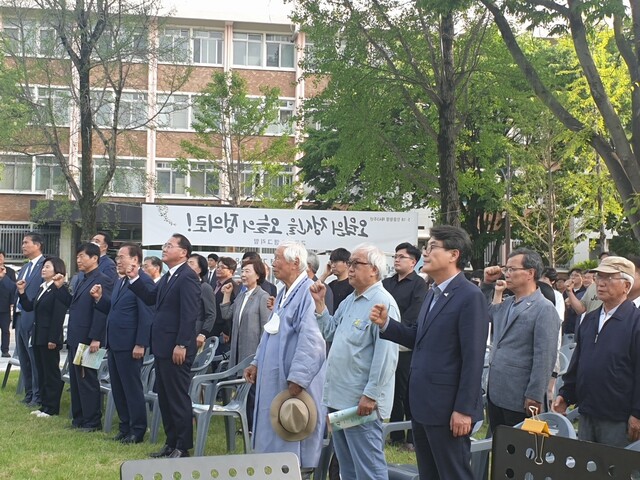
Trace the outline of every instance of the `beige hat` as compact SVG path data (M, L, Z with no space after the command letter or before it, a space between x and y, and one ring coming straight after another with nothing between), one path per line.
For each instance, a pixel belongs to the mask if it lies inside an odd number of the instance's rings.
M635 273L635 265L630 261L623 257L615 256L610 256L603 259L599 265L590 271L613 274L618 273L624 273L629 275L633 277Z
M302 440L309 436L315 429L317 422L317 411L315 403L310 395L305 391L303 391L295 397L291 396L288 390L284 390L275 397L271 405L270 412L271 423L274 430L284 440L293 442Z

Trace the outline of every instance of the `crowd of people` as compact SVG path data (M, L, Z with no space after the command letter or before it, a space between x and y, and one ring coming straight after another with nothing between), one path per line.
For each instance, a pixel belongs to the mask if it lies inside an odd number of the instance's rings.
M515 426L529 416L548 410L565 413L572 404L580 407L578 438L622 447L640 437L640 259L602 254L598 266L588 271L571 270L566 281L534 251L522 247L511 252L504 266L491 266L471 276L464 272L473 246L467 232L454 226L436 226L422 251L410 243L399 243L393 256L394 274L386 278L386 254L372 244L362 244L350 251L336 247L322 272L318 256L296 241L279 244L272 265L276 286L267 280L268 266L257 252L246 252L241 260L239 282L233 279L238 266L233 257L197 254L186 236L173 233L162 247L162 257L145 257L139 245L125 242L113 261L106 255L112 241L104 231L77 247L76 260L79 273L67 284L65 263L57 257L43 257L43 238L35 233L26 234L21 245L27 261L18 272L0 265L0 319L2 356L9 356L8 328L12 317L25 389L24 404L37 408L30 413L43 418L59 414L63 384L60 372L60 350L66 342L71 359L83 345L93 353L104 347L120 426L114 439L125 444L142 442L148 426L141 373L144 355L153 353L159 407L166 436L165 445L151 457L185 458L193 446L192 402L189 393L192 363L209 337L221 337L220 351L228 351L231 368L252 355L254 359L242 374L251 385L247 405L254 452L294 452L306 476L318 465L329 414L350 412L358 421L346 429L333 429L332 478L365 479L387 479L382 422L411 420L412 430L392 434L391 442L415 453L421 478L471 479L470 435L475 424L487 415L491 433L500 425ZM73 363L69 370L73 429L91 433L102 428L102 404L97 370ZM559 370L559 350L563 336L577 343L566 372ZM553 387L559 372L564 383L559 390ZM67 335L63 340L63 324L68 313ZM421 273L415 270L422 257Z

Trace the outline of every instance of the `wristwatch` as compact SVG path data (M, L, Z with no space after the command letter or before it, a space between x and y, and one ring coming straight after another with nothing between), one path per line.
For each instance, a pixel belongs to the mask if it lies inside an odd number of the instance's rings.
M186 349L186 346L184 345L175 345L179 348L182 349Z

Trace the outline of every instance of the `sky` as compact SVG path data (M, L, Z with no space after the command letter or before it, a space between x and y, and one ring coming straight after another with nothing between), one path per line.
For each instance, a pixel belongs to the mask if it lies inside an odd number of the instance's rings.
M291 23L288 15L293 9L292 1L286 4L283 0L186 0L165 0L165 6L174 9L173 17L205 19L209 18L242 22L261 22L287 24Z

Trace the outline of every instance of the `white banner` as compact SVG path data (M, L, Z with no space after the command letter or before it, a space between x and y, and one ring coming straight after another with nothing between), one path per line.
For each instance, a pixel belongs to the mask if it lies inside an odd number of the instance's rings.
M176 205L142 205L142 238L144 246L161 245L174 233L180 233L186 236L194 246L212 246L266 248L276 248L280 242L291 240L303 243L307 248L322 251L343 247L351 250L357 245L364 242L372 243L386 252L393 252L397 244L404 242L416 243L418 230L417 213L334 211L203 207Z

